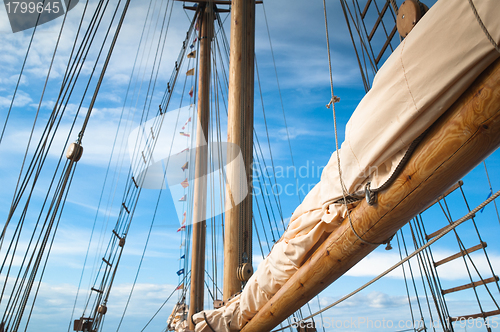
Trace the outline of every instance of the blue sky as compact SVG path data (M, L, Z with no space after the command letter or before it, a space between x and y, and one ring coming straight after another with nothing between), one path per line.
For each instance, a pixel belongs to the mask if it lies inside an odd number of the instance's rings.
M140 53L140 60L132 76L133 65L148 7L146 2L132 2L83 141L84 155L79 162L28 331L67 331L93 225L95 229L81 285L81 294L87 294L94 271L94 261L99 261L117 218L130 162L127 145L128 135L139 123L156 48L150 41L158 38L160 3L156 3L150 35ZM319 170L326 164L335 148L332 112L324 106L331 100L322 2L267 1L265 5L287 126L284 119L262 6L257 6L256 53L270 143L280 188L291 188L294 194L282 193L280 197L285 224L300 201L297 191L303 196L319 179ZM140 331L180 281L175 272L182 267L180 261L183 232L177 232L180 223L173 203L178 199L177 191L163 190L148 246L126 317L120 331ZM62 21L62 17L38 27L0 149L1 184L0 197L0 215L6 219L19 172ZM355 56L338 1L327 2L335 92L342 100L336 107L339 124L339 139L343 142L344 126L364 92ZM160 190L144 190L141 195L110 299L104 330L116 329L137 271ZM410 316L402 271L396 272L323 315L326 319L408 320ZM0 70L0 122L3 126L33 29L13 34L10 29L5 10L0 9ZM328 305L372 278L399 260L397 245L393 251L379 248L311 302L311 310ZM39 138L55 101L84 5L80 2L68 15L33 135L35 143ZM162 97L189 22L181 3L175 2L152 104L157 105ZM55 139L26 219L32 226L45 193L52 170L63 148L84 87L80 82L61 122L60 134ZM500 250L496 236L499 226L494 207L489 205L477 218L494 269L500 269ZM472 208L488 196L489 188L482 163L464 179L464 189ZM456 315L479 312L472 292L447 296L450 313ZM439 271L444 289L467 283L467 274L458 260ZM270 158L259 90L256 86L255 127L268 166ZM455 240L449 235L434 246L433 253L438 260L459 251ZM500 188L500 156L497 151L486 160L494 191ZM422 215L431 231L444 227L446 221L437 205ZM177 291L146 331L161 330L178 296ZM188 87L186 91L176 90L170 111L177 108L183 95L183 107L190 102L187 92L194 82L183 77L178 81ZM454 192L449 202L454 220L467 212L459 192ZM467 247L477 244L470 223L459 227L459 231ZM299 178L298 188L292 171L288 136ZM259 245L254 235L254 267L261 261ZM103 186L115 135L117 140L108 178ZM85 295L81 295L75 309L75 319L82 313ZM380 329L368 328L344 328L345 331L375 331ZM89 52L89 64L96 60L97 47ZM86 111L91 99L88 95L83 102L82 112ZM133 79L128 99L124 99L131 75ZM487 269L486 262L478 257L480 271ZM90 74L92 65L84 65L84 78ZM278 217L275 234L281 235L282 227ZM75 129L69 136L74 141L79 131ZM207 257L207 270L211 269L212 259ZM94 45L99 45L103 34L99 34ZM154 106L147 119L153 118L156 110ZM219 279L223 268L218 261ZM117 129L122 112L123 116L118 134ZM76 128L84 120L80 115ZM493 310L490 302L485 310ZM222 115L222 127L227 122ZM267 243L262 248L267 255ZM419 270L415 260L412 266ZM103 196L98 210L101 191Z

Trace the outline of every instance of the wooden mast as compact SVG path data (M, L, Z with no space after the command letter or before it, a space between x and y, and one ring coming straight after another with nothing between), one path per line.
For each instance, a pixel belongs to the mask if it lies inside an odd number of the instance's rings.
M190 330L194 330L195 326L192 322L191 316L203 310L204 288L205 258L206 219L207 177L206 179L207 170L208 152L207 148L209 125L210 99L211 43L213 28L213 9L211 4L207 5L201 1L199 20L199 52L200 56L199 61L199 77L198 100L198 107L197 111L198 115L196 139L196 153L195 174L193 194L193 227L191 277L190 300L188 319Z
M231 161L238 157L240 150L233 147L240 147L246 172L234 162L227 170L226 200L225 205L227 210L225 216L224 276L223 283L223 296L225 300L241 290L242 282L248 280L252 272L251 268L252 260L252 177L253 143L254 68L255 22L255 0L232 0L231 13L229 86L228 107L228 150L227 160ZM239 199L246 195L245 199L239 204Z
M390 237L409 220L433 202L437 197L500 146L500 60L496 60L434 125L415 151L406 166L390 188L379 194L376 205L372 206L363 201L351 212L353 226L364 239L373 243L379 243ZM246 332L269 331L323 290L377 247L365 244L358 239L350 227L348 221L344 220L339 228L332 233L328 237L314 253L241 331Z

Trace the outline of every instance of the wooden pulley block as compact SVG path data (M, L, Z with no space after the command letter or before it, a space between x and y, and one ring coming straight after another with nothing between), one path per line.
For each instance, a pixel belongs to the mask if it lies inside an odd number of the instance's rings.
M248 281L252 275L253 273L253 268L251 264L249 263L244 263L238 268L237 275L238 280L243 281Z
M397 29L399 33L402 37L406 37L418 22L424 15L428 11L428 7L424 4L417 0L405 0L398 10L397 21Z
M107 309L106 305L102 304L104 305L100 305L98 309L98 313L103 314L101 315L105 315L107 311Z
M79 161L82 155L83 151L83 147L78 143L71 143L68 148L66 153L66 157L70 160L77 162Z

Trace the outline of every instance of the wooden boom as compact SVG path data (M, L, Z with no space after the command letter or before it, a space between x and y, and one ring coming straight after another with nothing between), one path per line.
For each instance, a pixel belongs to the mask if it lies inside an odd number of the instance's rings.
M370 206L363 200L351 213L352 222L357 233L365 240L374 243L380 243L391 236L447 189L493 152L500 144L500 60L496 60L488 69L484 71L468 89L438 121L433 124L429 132L417 148L409 161L390 188L379 194L377 204ZM259 332L271 330L327 287L377 247L376 245L368 245L359 240L351 229L348 220L344 220L341 224L273 297L241 331L246 332Z

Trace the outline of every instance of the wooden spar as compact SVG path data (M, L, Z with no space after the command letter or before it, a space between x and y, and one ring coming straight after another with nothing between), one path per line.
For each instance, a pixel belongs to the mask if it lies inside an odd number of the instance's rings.
M197 111L198 115L196 139L196 154L194 187L193 192L193 226L191 277L190 300L188 319L190 329L194 331L194 325L190 316L203 310L205 261L206 215L207 180L206 176L207 172L207 168L208 154L207 145L210 105L209 99L210 95L211 43L213 27L213 8L210 6L205 6L201 4L199 23L200 28L199 67L198 107Z
M495 150L500 144L500 58L487 69L459 99L431 128L391 187L378 195L377 205L371 206L363 200L350 214L356 232L364 239L373 243L379 243L387 239L452 185ZM271 330L327 287L378 246L365 244L358 239L351 228L347 219L340 225L314 253L241 331L246 332L259 332Z
M255 0L233 0L231 10L230 61L229 78L228 113L228 138L227 161L235 161L228 165L226 174L227 178L226 193L225 233L223 295L224 301L241 290L242 281L237 277L237 271L243 263L252 264L252 185L253 137L254 74L255 14ZM244 162L244 170L238 162L240 149Z

